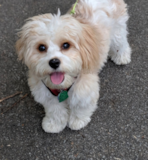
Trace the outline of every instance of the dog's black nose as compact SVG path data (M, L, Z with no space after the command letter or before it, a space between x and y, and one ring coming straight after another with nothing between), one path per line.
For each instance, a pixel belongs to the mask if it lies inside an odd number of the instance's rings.
M56 59L51 59L49 62L49 64L52 68L57 69L59 66L61 62L59 61L61 60L54 58Z

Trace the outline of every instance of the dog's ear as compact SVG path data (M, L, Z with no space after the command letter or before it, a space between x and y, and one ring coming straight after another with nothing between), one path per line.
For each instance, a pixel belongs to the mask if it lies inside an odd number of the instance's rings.
M24 44L23 41L24 43L23 37L20 37L17 41L15 46L16 50L16 52L18 55L18 59L23 61L24 57L23 52L23 47L24 49L23 44Z
M36 32L35 34L35 27L37 27L38 26L34 20L33 22L34 17L30 19L28 19L28 21L26 23L20 30L17 34L18 35L18 39L15 46L16 50L16 52L18 55L18 59L23 61L24 63L25 59L25 55L27 55L27 53L29 50L28 46L30 43L33 36L35 36Z
M96 72L98 69L100 58L100 49L102 48L99 48L99 43L102 43L99 41L101 41L99 36L100 36L96 28L88 24L82 24L82 34L80 36L80 42L79 46L80 48L80 52L83 64L83 71L86 72Z
M26 23L20 30L20 32L18 32L18 36L19 38L16 43L15 48L16 46L16 51L18 55L19 60L20 60L24 61L25 55L28 50L28 48L27 48L30 43L31 39L36 36L38 35L37 28L40 27L40 24L44 26L44 24L49 23L53 16L52 14L44 14L42 15L36 16L28 19ZM59 14L60 14L59 10L58 13ZM59 16L58 14L57 16ZM39 34L41 34L40 32Z

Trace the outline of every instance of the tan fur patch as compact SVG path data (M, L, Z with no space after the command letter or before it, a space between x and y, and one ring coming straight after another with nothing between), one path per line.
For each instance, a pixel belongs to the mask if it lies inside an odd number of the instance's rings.
M125 14L127 14L127 6L123 0L112 0L116 5L117 11L116 9L113 13L113 18L117 19L118 18Z
M87 73L91 73L98 72L102 67L103 66L106 59L107 54L109 50L109 36L110 38L109 31L105 29L100 29L97 25L97 28L88 23L82 23L81 21L82 25L82 33L79 38L80 38L79 46L80 48L80 52L83 63L83 72ZM79 20L80 22L80 19Z
M75 10L75 14L73 16L78 19L80 18L82 20L86 19L85 20L87 19L87 22L93 15L92 8L90 6L89 7L87 3L83 3L83 1L79 1L77 5ZM68 11L68 12L69 13L71 10Z
M46 19L50 20L48 19L52 19L52 14L42 14L44 15L35 16L28 19L28 20L37 21L43 21L45 24L49 22L46 21Z
M20 38L16 43L15 47L18 55L18 59L21 60L23 60L23 52L22 54L21 50L23 46L22 40Z
M99 38L98 34L95 29L96 28L91 27L90 25L84 24L83 23L83 28L81 37L80 38L80 52L83 63L83 69L88 72L92 72L97 69L98 69L99 57L99 45L98 47L99 42Z

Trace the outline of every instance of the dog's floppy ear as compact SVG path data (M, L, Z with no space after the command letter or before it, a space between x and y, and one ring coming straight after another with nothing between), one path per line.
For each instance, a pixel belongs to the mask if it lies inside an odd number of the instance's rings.
M26 23L20 30L17 34L18 35L18 39L15 46L16 48L16 52L18 55L18 59L23 61L24 63L25 59L25 56L29 50L29 48L28 47L31 41L32 37L36 35L35 30L35 29L38 25L37 26L36 21L32 20L34 19L34 17L29 19L28 20Z
M25 55L26 53L24 52L27 52L27 44L29 44L30 43L29 38L30 40L32 36L35 35L35 31L34 30L36 26L37 28L37 25L35 21L34 20L35 17L28 19L28 21L26 23L20 30L17 34L18 35L18 39L15 46L16 47L16 51L18 55L18 59L24 61Z
M88 24L82 24L82 33L79 38L80 40L79 48L80 46L80 52L83 64L83 71L86 72L96 72L98 69L100 58L100 53L101 55L100 50L102 48L99 48L99 43L101 43L100 40L99 34L96 28Z
M23 47L24 49L23 44L24 46L24 41L23 37L20 37L17 41L15 47L16 48L16 52L18 55L18 59L23 61L24 58L22 57L24 57L23 52L24 52Z
M28 50L28 48L27 48L30 43L31 39L36 36L37 36L38 32L36 31L39 26L40 28L40 23L47 24L45 23L49 23L53 16L52 14L45 14L37 16L36 16L28 19L26 23L20 30L20 32L18 32L18 36L19 38L16 43L16 49L18 56L19 60L25 61L24 60L25 52L29 51ZM58 15L56 16L60 16L60 11L58 11Z

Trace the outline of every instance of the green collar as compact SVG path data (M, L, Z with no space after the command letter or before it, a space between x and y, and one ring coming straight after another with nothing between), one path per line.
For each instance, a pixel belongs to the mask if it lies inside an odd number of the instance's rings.
M77 3L75 3L73 8L70 13L71 15L75 14L75 9L78 2L78 0L75 2Z

